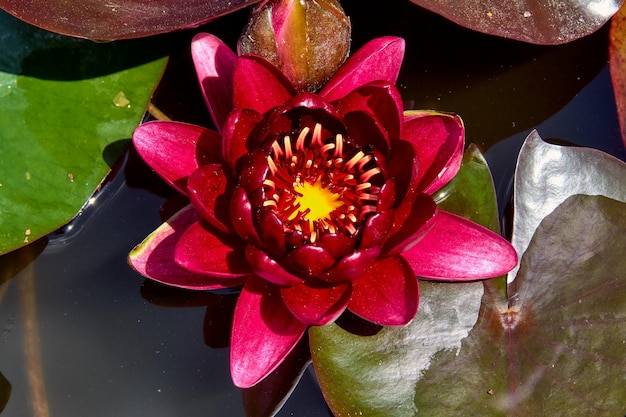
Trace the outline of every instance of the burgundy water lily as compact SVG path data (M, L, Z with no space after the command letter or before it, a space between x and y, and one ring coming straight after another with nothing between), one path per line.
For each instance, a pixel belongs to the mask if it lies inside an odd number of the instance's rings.
M350 57L319 93L299 93L274 66L256 55L237 56L213 35L199 34L191 45L200 83L219 133L203 127L174 122L156 121L141 125L132 138L139 153L156 172L189 198L191 204L158 229L131 253L130 262L144 276L177 287L204 289L243 286L235 310L231 343L231 373L236 386L251 387L277 367L302 337L308 326L329 324L346 310L375 323L391 326L406 325L417 313L419 298L417 276L443 280L471 280L504 274L518 262L515 251L503 238L471 222L438 209L431 196L458 172L464 145L464 127L456 115L425 111L403 112L401 97L394 86L405 49L403 39L388 37L373 40Z

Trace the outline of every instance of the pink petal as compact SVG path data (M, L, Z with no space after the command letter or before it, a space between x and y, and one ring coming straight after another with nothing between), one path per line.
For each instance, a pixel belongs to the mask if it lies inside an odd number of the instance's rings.
M425 111L407 112L405 116L403 138L413 144L417 157L420 162L420 168L417 180L417 189L426 193L431 194L450 181L457 173L462 160L464 143L464 127L461 119L457 115Z
M320 96L330 103L345 96L351 91L369 82L380 80L395 84L399 73L404 54L405 44L403 38L391 37L380 37L369 42L352 55L320 91Z
M261 114L265 113L273 108L285 103L296 93L292 85L280 71L266 60L258 56L250 55L244 55L238 58L235 68L234 85L234 109L250 108Z
M508 273L517 263L517 253L508 241L485 228L456 215L439 210L435 226L414 246L401 254L409 263L417 276L442 280L472 280L499 276Z
M288 285L295 285L304 282L304 280L288 272L266 253L263 251L249 244L246 250L246 258L253 271L260 277L272 283L283 286Z
M202 215L204 219L211 223L215 227L224 232L229 232L230 219L229 217L230 179L223 173L223 164L208 164L199 168L189 177L188 184L188 189L190 201Z
M199 126L177 122L167 121L152 121L139 126L133 134L133 143L139 154L146 163L163 178L181 193L187 194L186 186L189 175L201 165L209 163L221 163L221 138L217 133Z
M190 271L220 278L233 278L245 276L251 272L251 268L245 260L245 245L237 236L209 229L198 221L189 226L180 238L175 250L174 257L177 264Z
M207 106L218 131L220 131L228 115L233 108L233 79L235 64L237 60L237 55L218 38L208 33L200 33L194 36L191 45L191 51L194 64L203 95Z
M230 357L231 373L235 385L242 388L247 388L254 385L264 378L276 368L297 344L306 330L307 326L295 318L284 305L278 287L264 280L253 275L246 281L236 306L233 322Z
M324 325L334 321L345 309L350 299L352 293L351 289L351 285L347 283L331 287L316 288L303 284L290 287L281 288L281 294L286 306L297 319L309 325Z
M377 261L367 272L363 277L353 281L353 294L348 309L357 315L371 322L387 326L399 326L407 324L415 317L418 308L419 296L418 284L410 265L400 256L391 256Z
M129 255L129 263L139 273L157 282L178 287L199 290L218 289L241 285L244 281L238 278L218 279L202 274L194 273L182 268L174 262L175 247L185 230L197 221L200 217L199 213L190 205L182 209L145 239L142 243L134 248Z
M250 109L240 109L232 112L228 117L224 125L222 133L223 137L223 157L226 162L234 172L237 159L244 155L251 149L252 149L260 144L248 143L254 130L263 127L265 123L263 117L258 113Z

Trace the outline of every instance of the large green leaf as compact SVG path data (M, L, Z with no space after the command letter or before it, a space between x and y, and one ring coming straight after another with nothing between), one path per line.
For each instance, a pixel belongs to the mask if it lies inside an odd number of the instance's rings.
M590 34L602 26L620 8L622 0L590 1L586 0L544 1L519 0L517 1L501 0L412 0L410 1L439 14L461 25L476 31L537 44L562 44Z
M623 415L626 393L623 388L624 376L623 368L626 312L626 292L623 285L626 259L623 255L626 250L626 204L601 196L576 195L569 198L540 224L522 260L522 266L516 282L520 293L509 310L495 298L486 294L479 322L464 342L459 355L441 351L415 387L415 406L423 415L538 416L542 415L575 417Z
M416 318L404 328L383 328L377 334L364 336L344 329L337 324L320 327L312 327L309 331L313 363L324 394L333 412L339 416L363 415L372 416L411 416L417 412L413 403L414 387L421 374L431 367L431 360L438 352L445 351L459 352L462 340L466 337L478 318L483 287L482 283L466 283L452 284L420 282L420 305ZM485 161L477 148L471 145L465 153L460 171L454 179L434 196L441 208L462 215L493 229L498 230L496 202L491 176Z
M164 39L116 42L103 44L56 35L30 26L0 11L0 157L0 254L9 251L41 237L68 222L80 209L97 188L113 163L118 159L125 144L140 120L151 93L163 70L166 52Z
M255 3L260 0L152 0L148 2L144 0L91 0L87 1L47 0L30 1L16 0L0 0L0 8L29 23L51 31L67 35L97 40L129 39L164 33L179 29L197 26L222 15Z

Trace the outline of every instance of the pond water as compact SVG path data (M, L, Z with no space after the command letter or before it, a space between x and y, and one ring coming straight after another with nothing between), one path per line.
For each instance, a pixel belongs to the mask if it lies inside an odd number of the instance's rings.
M60 232L0 258L0 376L0 408L10 383L10 396L1 416L152 416L244 416L240 390L232 386L228 366L228 349L211 347L213 337L204 326L206 306L211 300L191 292L167 289L145 282L126 264L127 253L162 221L161 207L173 194L131 153L78 218ZM399 83L404 99L415 108L429 108L456 112L465 119L468 142L476 142L485 153L494 176L500 207L503 214L511 195L512 177L518 150L530 129L537 128L543 138L601 149L626 161L626 154L620 136L607 61L608 33L606 29L572 44L555 47L533 46L467 31L407 2L395 2L382 10L362 5L372 2L342 1L353 22L355 48L376 35L398 35L407 38L407 54ZM194 86L195 80L185 49L191 34L181 34L171 37L178 48L155 103L174 119L202 123L209 119ZM331 416L310 368L278 416ZM204 28L233 42L246 14L237 13Z

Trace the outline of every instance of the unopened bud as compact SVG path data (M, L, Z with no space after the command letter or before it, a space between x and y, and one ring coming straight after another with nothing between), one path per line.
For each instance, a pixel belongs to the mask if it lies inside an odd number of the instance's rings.
M350 22L337 0L269 0L252 12L247 26L239 39L238 48L240 54L250 53L260 55L278 67L294 85L298 91L315 91L328 80L347 58L349 52L351 33Z

